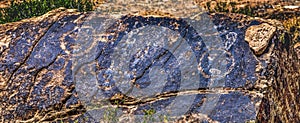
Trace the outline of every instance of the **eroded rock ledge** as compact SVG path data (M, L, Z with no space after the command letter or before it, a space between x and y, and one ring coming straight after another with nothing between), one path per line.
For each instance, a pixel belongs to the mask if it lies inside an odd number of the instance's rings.
M86 111L76 94L71 70L72 64L71 60L73 44L79 28L90 13L80 13L61 8L52 11L40 17L28 19L12 23L0 25L0 122L17 121L33 122L42 121L65 121L76 120L83 121L87 119L81 117ZM202 93L201 89L197 91L198 95L193 108L192 115L182 118L179 122L184 120L193 121L221 121L219 122L257 120L261 122L293 122L300 121L299 116L300 95L299 92L300 73L299 66L299 49L298 45L292 46L284 44L278 39L283 31L279 22L272 20L264 20L257 18L251 18L243 15L233 14L223 15L225 14L209 14L219 32L224 44L231 41L228 35L231 32L237 33L236 40L228 50L236 60L234 69L228 75L224 88L220 88L224 93L212 114L207 116L197 115L197 110L206 98ZM267 38L262 40L263 44L256 53L246 41L251 41L245 37L247 29L255 27L262 24L267 24L273 27L276 27L276 31L272 30L272 34L266 36ZM249 107L239 108L249 105Z

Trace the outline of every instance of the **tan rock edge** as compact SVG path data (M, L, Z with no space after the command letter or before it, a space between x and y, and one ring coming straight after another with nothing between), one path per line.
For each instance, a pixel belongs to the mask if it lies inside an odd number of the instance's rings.
M276 27L274 27L266 23L262 23L264 24L256 25L252 26L248 28L245 35L245 39L249 44L250 48L254 50L254 52L256 55L260 55L264 52L268 45L269 41L273 36L276 30Z

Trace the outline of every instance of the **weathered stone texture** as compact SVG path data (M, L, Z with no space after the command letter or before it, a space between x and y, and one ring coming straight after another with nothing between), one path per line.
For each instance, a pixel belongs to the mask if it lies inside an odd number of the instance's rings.
M66 121L78 119L83 120L81 116L86 110L80 101L75 90L75 85L72 76L72 51L78 30L90 13L80 13L70 10L66 10L61 8L50 12L40 17L29 19L7 24L0 25L0 122L15 121L25 121L29 122L48 121ZM287 47L280 42L278 38L282 30L279 29L269 20L254 19L243 15L233 14L209 14L218 31L224 45L228 46L227 52L231 54L235 63L232 70L227 74L224 87L219 87L221 94L220 99L216 107L210 115L198 115L199 111L202 104L207 98L204 92L205 86L209 80L202 76L201 81L197 96L191 110L192 115L181 119L185 119L189 121L201 121L240 122L257 119L260 122L295 122L299 121L300 90L299 85L300 80L299 59L299 44ZM103 43L102 52L96 60L101 70L109 67L108 61L109 53L108 44ZM129 24L140 23L145 23L152 18L141 16L136 17L126 16L119 22L124 22L124 28L134 28ZM199 57L206 51L204 44L199 51L195 48L196 56ZM183 22L175 19L157 18L155 21ZM193 35L188 33L186 39L193 39ZM173 29L172 24L166 27ZM237 34L234 41L231 38ZM141 63L141 67L147 63ZM196 47L196 43L191 46Z

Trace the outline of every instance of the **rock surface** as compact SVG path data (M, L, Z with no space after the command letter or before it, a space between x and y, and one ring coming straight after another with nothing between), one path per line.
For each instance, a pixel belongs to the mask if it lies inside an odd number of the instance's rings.
M300 59L300 43L298 43L294 45L294 48L296 52L298 59Z
M259 55L263 53L267 47L271 38L272 38L277 28L269 25L270 24L264 23L259 25L249 27L246 32L245 36L245 40L249 43L250 46L254 51L256 55Z
M246 16L234 14L226 14L209 14L212 20L220 34L223 45L228 46L227 53L235 60L228 63L234 63L233 69L227 74L224 86L216 88L218 91L215 93L210 93L206 87L210 79L204 76L200 77L199 89L191 90L190 94L196 94L196 98L191 107L189 114L180 120L196 121L221 122L242 122L256 120L260 122L295 122L299 121L299 106L300 102L299 85L299 60L293 46L286 46L279 41L279 37L282 30L275 29L276 25L272 25L271 20L254 19ZM79 98L75 88L72 67L72 54L78 30L91 13L74 12L70 10L59 9L48 13L44 16L13 23L5 24L0 26L0 105L0 121L4 122L13 121L41 122L46 121L84 121L88 120L93 121L98 121L84 114L87 110ZM151 106L158 106L156 110L160 110L159 106L164 105L169 105L168 101L172 101L172 94L180 95L188 92L176 92L160 96L167 98L167 99L160 101L156 98L150 98L144 102L129 99L125 99L126 95L118 95L113 92L116 90L111 90L111 100L120 99L126 100L122 105L125 112L128 108L128 104L133 104L140 108L136 113L140 113ZM100 49L103 51L95 61L99 64L98 71L106 69L110 66L109 62L110 44L99 44ZM209 100L207 93L212 94L220 94L219 100L216 102L216 106L209 115L201 115L201 106L205 100ZM138 16L126 16L119 21L124 24L124 28L133 28L127 25L134 23L144 23L150 17ZM262 39L260 45L253 45L259 49L254 48L255 54L250 50L252 40L259 40L254 35L261 37L262 34L257 34L257 27L266 27L265 23L269 23ZM197 44L191 44L195 47L196 57L205 56L206 49L204 45L200 45L199 50L196 49ZM147 62L141 60L139 64L143 67L137 69L142 73L144 68L147 68ZM160 59L169 58L171 65L174 59L169 54L164 54ZM163 21L173 22L177 20L162 18L157 18L156 22ZM139 83L141 87L148 85L143 81L148 79L141 77ZM249 34L251 41L247 36L247 29L255 32ZM203 39L209 39L209 37L202 36ZM192 39L192 34L186 37ZM205 59L199 63L205 63ZM149 57L140 56L144 59ZM172 30L173 26L168 27ZM155 55L148 58L152 59ZM158 52L166 52L162 50Z
M7 122L8 121L25 121L29 122L40 121L44 121L50 118L57 117L57 115L66 116L67 113L72 114L70 118L81 112L82 108L75 108L80 106L78 100L74 91L74 85L71 76L70 47L72 32L74 33L74 27L78 25L83 14L61 8L60 9L54 10L40 17L23 20L19 22L10 23L1 25L1 34L0 71L0 81L1 85L0 89L1 103L0 105L1 109L1 121ZM77 23L73 21L78 20ZM77 113L71 113L75 111Z

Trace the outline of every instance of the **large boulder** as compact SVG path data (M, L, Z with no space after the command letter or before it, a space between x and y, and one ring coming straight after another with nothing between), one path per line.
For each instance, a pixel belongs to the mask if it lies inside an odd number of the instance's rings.
M198 40L193 41L195 32L183 21L158 13L159 16L152 17L148 15L131 15L120 18L111 28L106 36L109 41L96 44L100 51L94 53L98 56L91 59L97 65L94 70L98 77L98 92L104 91L111 104L117 106L125 112L146 115L162 110L173 101L175 96L196 95L189 109L178 121L241 122L251 121L268 122L299 122L300 88L299 84L300 80L299 57L299 45L292 46L288 37L284 38L285 44L279 38L285 30L277 20L267 20L236 14L227 14L213 13L208 15L215 27L221 40L217 45L224 46L227 60L227 72L221 83L215 86L209 87L212 77L211 73L219 71L210 71L209 64L209 49L208 45L211 39L211 35L204 35ZM0 115L0 121L6 122L11 121L39 122L46 121L99 121L92 115L97 115L97 110L93 110L82 97L83 90L78 90L74 77L76 64L73 60L79 33L85 32L89 35L101 27L80 28L91 18L92 13L81 13L61 8L52 11L42 16L11 23L0 25ZM110 84L112 80L106 79L107 73L102 73L110 69L113 49L122 38L109 38L113 35L122 36L135 29L134 24L163 26L174 31L187 29L185 37L197 59L196 63L200 74L196 89L188 90L178 90L180 79L175 63L177 59L164 49L158 50L151 47L129 59L130 63L137 61L133 67L140 76L134 78L134 85L141 88L149 86L147 75L168 76L163 74L153 73L151 68L153 64L167 66L173 80L164 90L162 94L156 93L157 96L141 100L132 98L116 88L114 84L108 86L102 85L104 81ZM207 109L203 105L207 106L211 100L214 107L206 114L203 110ZM108 116L100 121L111 120ZM151 64L146 61L158 61ZM161 80L153 78L153 80L159 81ZM117 105L115 101L121 101ZM163 122L169 119L163 118ZM86 85L90 87L95 85ZM82 32L79 30L87 30Z

